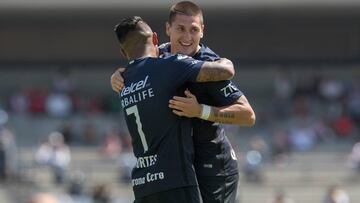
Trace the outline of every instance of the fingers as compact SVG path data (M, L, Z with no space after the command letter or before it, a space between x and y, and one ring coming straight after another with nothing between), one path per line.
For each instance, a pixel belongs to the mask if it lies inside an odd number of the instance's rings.
M121 73L122 73L127 69L125 68L118 68L118 70L117 71Z
M172 112L177 115L180 116L184 116L183 112L175 110L172 111Z
M118 69L112 74L111 79L111 85L113 90L118 93L123 89L124 85L124 80L122 76L121 77L121 73L125 71L127 69L123 68L120 68Z
M185 91L185 95L190 98L196 98L195 95L193 95L188 89L186 90Z
M116 78L112 76L111 79L111 86L114 91L119 93L122 89L124 84L125 83L119 82L121 81L114 79Z
M193 114L192 113L187 111L186 109L188 109L188 105L185 103L178 101L173 100L169 100L169 108L171 108L173 113L179 116L183 116L191 118L192 116L193 118Z
M112 87L113 90L119 93L120 91L121 93L121 90L125 87L121 84L113 84Z
M113 90L114 91L119 93L120 89L120 84L114 79L115 77L115 72L114 74L112 74L111 79L110 83L111 81L111 86Z
M115 80L120 82L123 83L124 83L124 80L121 74L124 70L125 72L125 68L123 71L119 70L117 70L114 74L114 78Z
M178 101L173 100L169 100L169 107L173 109L182 110L185 108L185 103Z
M185 97L175 96L174 95L173 100L178 101L185 103L190 103L191 102L191 98Z
M112 87L113 91L117 92L118 93L119 93L121 88L120 87L120 86L112 84Z
M122 85L123 83L123 82L119 80L116 76L115 76L111 78L111 83L117 85Z

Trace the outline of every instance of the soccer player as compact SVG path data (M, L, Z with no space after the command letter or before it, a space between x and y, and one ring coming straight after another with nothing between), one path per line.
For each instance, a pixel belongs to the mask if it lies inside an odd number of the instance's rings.
M239 174L236 157L231 145L226 136L223 127L218 123L237 124L243 126L252 126L255 121L255 114L245 96L231 81L222 81L224 82L198 83L189 83L188 87L190 91L185 92L187 98L175 97L171 100L169 106L174 109L174 113L180 116L195 117L199 117L199 119L193 119L193 136L195 148L195 159L194 164L202 198L205 203L229 203L234 202L236 197ZM219 60L219 56L209 48L199 42L203 36L204 27L202 11L196 4L188 1L183 1L173 5L170 9L169 21L166 24L166 32L170 38L170 43L165 43L159 47L161 55L166 55L180 53L191 56L196 59L204 61L214 61ZM119 73L124 69L120 69L112 75L111 82L113 90L118 92L122 89L123 83L123 79ZM197 100L201 103L207 105L198 105Z
M127 125L131 134L134 153L137 159L137 163L132 172L132 183L135 196L135 203L196 203L200 201L193 164L193 149L191 124L189 119L176 116L166 105L172 96L178 94L185 82L197 82L218 81L232 78L235 71L231 61L225 59L215 62L205 62L196 60L185 55L177 55L158 58L157 36L145 22L139 17L130 17L125 19L114 28L120 44L122 55L129 61L125 72L122 73L125 80L124 87L120 93L120 97Z

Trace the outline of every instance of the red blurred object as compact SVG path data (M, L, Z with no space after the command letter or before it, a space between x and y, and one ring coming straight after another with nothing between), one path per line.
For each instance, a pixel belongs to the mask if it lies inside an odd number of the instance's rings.
M344 138L350 136L353 131L354 127L353 122L350 117L345 116L341 116L336 120L335 121L333 125L334 129L336 133L339 137L343 137Z
M38 89L34 89L30 91L28 95L29 101L29 111L34 114L43 113L45 112L45 104L47 95L45 90Z

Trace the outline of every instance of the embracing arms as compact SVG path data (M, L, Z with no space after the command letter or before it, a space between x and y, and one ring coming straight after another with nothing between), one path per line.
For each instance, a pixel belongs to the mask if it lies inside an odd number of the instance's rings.
M198 82L208 82L213 81L230 80L235 74L233 63L229 60L225 58L221 58L220 60L213 62L204 62L200 70L196 80Z
M230 60L225 58L221 58L220 60L213 62L204 62L201 67L196 79L196 82L204 82L217 81L228 80L234 77L235 71L233 64ZM111 86L114 91L119 93L122 89L124 86L124 80L122 76L121 77L121 73L125 71L125 67L119 67L111 76Z
M243 95L235 102L233 104L226 106L218 107L203 105L198 103L195 95L191 94L187 89L185 92L186 97L174 96L169 102L169 107L174 110L172 112L179 116L183 116L192 118L194 117L199 118L210 121L215 122L227 124L234 124L242 126L253 126L256 120L254 112L246 97Z

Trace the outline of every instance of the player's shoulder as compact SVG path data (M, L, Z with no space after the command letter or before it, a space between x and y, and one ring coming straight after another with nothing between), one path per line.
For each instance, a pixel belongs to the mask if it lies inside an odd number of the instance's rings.
M183 54L177 54L173 55L167 55L162 57L163 60L176 61L183 61L187 59L192 59L191 57Z
M212 61L219 60L220 58L221 57L217 54L211 49L204 44L200 44L200 48L198 52L195 54L194 58L201 60Z
M211 48L202 43L200 45L200 51L205 53L216 54Z
M165 56L161 59L164 60L164 63L171 63L172 66L190 66L198 64L199 63L203 61L197 60L187 55L181 54L176 54L174 55Z
M182 62L189 60L187 59L191 59L192 58L186 55L180 54L176 54L174 55L166 55L161 57L161 59L162 59L164 63L173 63L177 64L178 63L184 63Z

